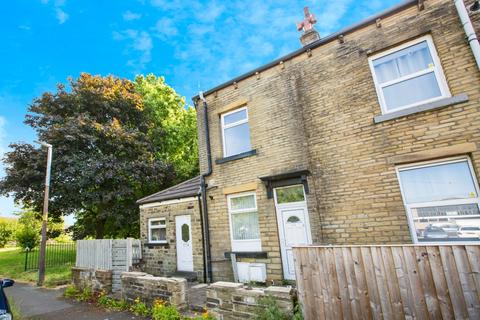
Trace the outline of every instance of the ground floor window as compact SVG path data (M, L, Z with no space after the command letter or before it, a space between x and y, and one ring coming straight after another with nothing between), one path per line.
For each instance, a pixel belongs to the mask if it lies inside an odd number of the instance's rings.
M227 198L228 204L228 208L230 219L230 226L232 246L232 251L261 251L261 245L256 198L255 193L243 193L241 194L229 195Z
M148 222L148 235L149 243L167 243L166 234L166 219L164 218L155 218L153 219L149 219Z
M480 213L479 206L480 202L478 184L469 158L463 157L398 167L397 171L404 203L406 208L413 237L415 242L480 242Z

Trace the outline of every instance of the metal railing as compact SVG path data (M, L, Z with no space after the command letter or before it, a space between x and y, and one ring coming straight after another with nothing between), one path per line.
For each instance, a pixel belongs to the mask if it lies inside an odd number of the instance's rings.
M63 243L47 244L46 249L46 268L52 267L68 265L75 265L76 249L76 245L74 241L70 243ZM33 248L35 249L25 250L25 255L24 270L37 270L38 268L39 248Z

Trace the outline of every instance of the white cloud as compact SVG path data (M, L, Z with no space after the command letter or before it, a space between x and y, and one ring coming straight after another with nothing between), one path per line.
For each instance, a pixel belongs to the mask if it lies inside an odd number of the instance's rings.
M224 12L225 8L223 5L220 5L215 2L211 2L206 6L202 6L198 9L200 10L195 10L197 19L204 22L212 22L214 21Z
M140 54L127 61L128 65L134 68L135 73L139 73L143 71L148 63L151 61L151 52L153 48L153 44L152 39L149 33L145 31L141 31L129 29L122 31L118 32L118 31L113 32L113 39L119 41L128 41L126 53L128 55L135 53Z
M400 0L372 0L361 2L350 0L306 0L302 2L286 0L243 1L238 0L226 1L213 0L204 4L197 2L188 2L180 0L145 0L154 11L150 14L161 17L144 30L118 32L113 36L118 40L124 40L127 44L127 53L130 57L128 64L141 71L152 58L152 51L156 41L162 41L165 45L174 49L175 71L169 74L167 69L166 74L183 84L179 91L196 89L199 84L201 89L206 89L293 51L301 46L299 39L301 33L296 30L296 22L303 20L303 6L309 6L311 12L315 14L318 21L316 27L323 37L344 27L346 23L350 24L360 20L384 7L386 2L393 3Z
M69 16L66 12L59 8L56 8L56 17L60 25L61 24L65 23L68 20Z
M63 24L69 19L69 15L64 9L65 4L66 0L56 0L52 2L48 0L41 0L41 3L45 5L52 5L54 10L55 16L59 24Z
M173 19L166 18L162 18L157 21L154 28L156 36L157 36L163 39L173 36L175 36L178 34L178 30Z
M6 117L0 116L0 153L2 156L3 158L3 154L7 151L6 132L5 127L7 123L7 122L5 118Z
M19 210L19 208L15 206L14 202L12 197L6 198L8 197L0 197L0 216L11 216L14 212ZM6 119L2 116L0 116L0 159L3 159L4 155L8 150L8 146L7 148L8 143L6 140L6 131L5 126L6 128L7 123ZM2 161L0 161L0 178L5 175L5 167ZM2 100L2 97L0 97L0 100Z
M125 21L129 21L136 20L140 19L142 16L141 14L132 12L131 11L127 11L123 13L123 18Z

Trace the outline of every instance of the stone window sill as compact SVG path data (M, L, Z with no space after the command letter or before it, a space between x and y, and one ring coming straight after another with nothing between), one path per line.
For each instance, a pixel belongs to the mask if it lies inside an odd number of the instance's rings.
M254 149L252 150L238 154L232 156L216 159L215 162L217 164L221 164L227 162L236 160L252 156L256 155L257 153L256 149Z
M458 95L438 100L433 102L394 112L377 116L374 117L374 124L380 123L391 120L396 119L409 115L427 111L438 109L445 107L450 106L468 101L468 95L464 93Z
M237 258L249 258L264 259L268 258L268 256L267 252L263 251L258 251L260 252L225 252L224 255L226 259L230 259L231 255L231 254L235 254Z
M169 245L169 243L167 242L163 243L146 243L143 245L150 247L168 247Z

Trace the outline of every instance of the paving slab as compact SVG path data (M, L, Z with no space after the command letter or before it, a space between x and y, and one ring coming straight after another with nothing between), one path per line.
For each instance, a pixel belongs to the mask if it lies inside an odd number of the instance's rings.
M7 296L11 304L14 304L24 318L31 320L62 320L66 319L71 320L122 320L143 319L126 312L110 312L102 309L90 304L84 303L79 303L67 300L63 298L63 288L56 289L40 288L30 284L16 283L14 286L4 289Z

